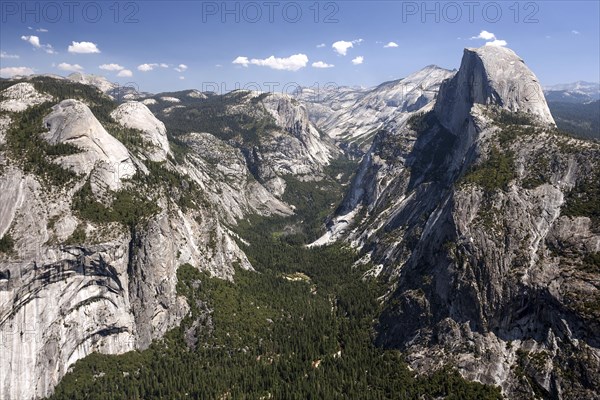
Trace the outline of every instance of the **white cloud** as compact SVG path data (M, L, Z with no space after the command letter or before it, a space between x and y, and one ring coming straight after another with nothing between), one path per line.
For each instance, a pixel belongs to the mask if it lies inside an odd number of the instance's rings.
M261 66L265 66L273 69L280 70L296 71L306 66L308 62L308 57L304 54L296 54L286 58L278 58L271 56L265 59L250 59L244 56L238 56L231 63L246 67L250 64Z
M319 48L323 48L327 45L324 43L320 43L322 44L319 44L315 47Z
M185 72L188 68L188 66L184 64L179 64L179 66L175 68L174 67L175 71L180 72Z
M5 59L18 59L19 57L19 55L15 55L6 53L7 52L2 51L1 53L0 51L0 58Z
M132 71L127 69L123 69L116 75L119 77L132 77L133 75Z
M296 54L286 58L278 58L271 56L265 59L254 59L250 60L250 64L261 66L265 66L274 69L279 70L296 71L306 66L308 62L308 57L304 54Z
M21 39L28 42L32 45L37 48L41 48L41 43L40 45L39 37L34 35L30 35L32 36L21 36Z
M478 36L471 37L471 40L476 39L491 40L496 38L496 36L492 33L485 30L482 30Z
M100 53L100 50L98 49L96 44L91 42L77 42L73 41L71 45L68 46L68 52L73 53L83 54Z
M168 64L164 63L146 63L138 66L137 68L139 71L146 72L151 71L155 68L159 67L164 68L168 68L169 66Z
M491 41L485 43L486 46L506 46L507 44L508 43L504 40L497 39L496 35L493 33L483 30L482 30L478 36L471 37L470 39L472 40L476 39L489 40Z
M250 62L248 58L243 56L239 56L231 62L234 64L238 64L243 66L246 67L248 66Z
M36 29L36 33L37 32L45 33L49 31L48 30L44 28L43 28Z
M142 64L137 67L138 70L144 72L152 71L154 68L158 66L158 64L154 63L149 64L147 63L143 64Z
M580 32L576 30L572 30L571 33L575 35L579 35L580 33Z
M43 49L46 53L51 54L56 54L53 48L50 44L41 44L38 36L32 35L28 36L21 36L21 39L31 44L34 48Z
M495 39L494 41L488 42L485 43L486 46L498 46L502 47L507 45L507 42L504 40Z
M56 53L51 45L47 44L42 44L40 43L40 39L38 36L32 35L30 36L21 36L21 40L23 40L27 42L37 49L43 49L46 53L51 54L56 54Z
M124 69L124 67L118 64L116 64L112 63L114 64L103 64L99 66L100 69L110 71L120 71Z
M394 48L398 47L398 44L394 42L391 41L385 45L384 44L384 48Z
M328 64L322 61L320 61L312 63L312 67L317 68L331 68L335 66L331 64Z
M216 68L220 68L223 66L220 64L216 64L215 66Z
M348 49L353 47L353 43L352 42L344 41L338 41L334 43L333 42L332 47L338 54L346 56Z
M29 75L34 74L34 72L31 68L27 67L8 67L4 68L0 68L0 77L8 78L19 75Z
M179 76L180 81L181 80L185 80L185 77L183 76Z
M80 71L84 68L79 65L80 64L72 64L64 63L64 62L57 65L59 66L57 66L60 70L67 71L75 72Z
M332 49L333 47L334 51L341 55L345 56L346 55L349 48L353 48L355 43L356 44L360 44L364 40L362 39L359 39L348 42L349 41L338 41L332 44Z
M355 65L359 65L363 63L364 59L364 57L362 56L358 56L352 60L352 63Z

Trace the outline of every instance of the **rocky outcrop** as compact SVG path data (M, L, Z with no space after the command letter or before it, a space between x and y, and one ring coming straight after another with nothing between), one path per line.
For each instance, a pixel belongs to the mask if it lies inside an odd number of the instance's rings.
M412 113L431 107L437 95L440 86L443 81L453 76L455 72L438 67L433 64L402 79L384 83L372 89L366 90L353 90L346 88L303 89L297 96L306 103L309 110L319 128L329 136L341 142L345 145L354 144L366 151L378 130L384 127L399 126L406 122Z
M49 143L54 145L59 143L73 145L82 151L74 154L59 157L55 162L79 174L92 175L92 181L95 186L104 186L112 190L120 189L123 180L131 177L135 174L136 168L126 147L120 142L108 133L85 104L76 100L65 100L53 107L53 111L44 119L44 126L49 130L41 136Z
M74 82L93 86L97 88L104 93L110 92L114 90L119 88L119 85L109 81L105 77L97 75L90 74L86 74L79 72L74 72L67 77L67 79Z
M303 106L289 97L260 98L249 92L224 108L227 113L236 113L264 128L257 141L249 142L243 137L228 141L209 133L190 132L178 135L178 146L185 146L185 152L172 153L165 126L143 103L127 102L120 105L109 115L130 134L139 135L144 141L129 140L126 147L101 124L89 107L101 99L62 100L43 119L40 136L51 146L71 145L49 160L78 174L65 186L52 186L26 168L27 164L15 162L11 152L0 152L0 205L0 234L11 236L13 248L0 254L0 344L4 353L0 365L0 397L8 399L32 399L47 396L74 362L94 352L114 354L144 348L178 324L188 311L188 305L176 292L177 268L185 262L222 279L234 279L235 268L252 269L231 227L249 214L290 216L294 209L280 199L285 189L285 173L316 180L337 151L312 125ZM88 181L93 195L85 201L97 201L107 210L113 210L118 193L129 193L149 201L157 209L136 222L109 222L108 211L100 210L105 217L96 219L78 209L72 198L80 199ZM0 131L3 141L15 113L2 116ZM181 98L197 103L207 100L206 95L192 91ZM166 107L178 100L178 107L185 108L190 105L171 96L161 96ZM157 108L160 102L145 102ZM33 97L46 98L42 92Z
M323 167L329 164L330 160L338 156L339 152L327 137L321 135L309 120L307 110L303 105L287 95L271 94L263 95L261 103L267 113L266 117L273 119L273 127L267 129L268 134L261 138L261 146L251 152L245 149L245 155L257 169L259 178L266 182L266 186L276 193L284 192L278 189L280 177L284 175L290 175L302 177L306 179L319 179L322 174Z
M317 165L327 165L334 156L336 152L332 147L325 144L318 131L309 120L306 108L300 103L288 96L273 93L266 97L262 102L271 115L274 119L276 124L288 133L301 142L303 148L309 161Z
M222 279L233 279L236 268L252 269L230 228L239 218L251 213L290 215L290 207L278 200L253 178L241 152L209 134L191 134L187 139L191 150L176 164L168 160L161 162L159 171L148 167L137 156L147 150L143 147L128 149L107 131L84 102L70 99L57 103L43 120L41 137L51 145L70 144L74 150L67 155L51 157L52 161L79 174L68 185L52 186L11 158L11 152L0 152L0 235L12 238L12 248L0 254L0 345L3 355L0 361L0 397L8 399L33 399L47 396L74 362L94 352L113 354L144 348L178 324L187 313L188 304L176 294L177 269L181 264L188 263ZM96 199L109 209L116 192L123 191L151 198L158 210L136 224L89 220L74 206L73 198L89 180ZM144 131L163 145L162 154L167 152L164 127L144 106L127 103L112 115L126 126ZM13 115L3 116L2 138ZM193 197L185 206L179 200L184 196Z
M129 101L120 105L111 113L111 117L126 128L131 128L140 131L143 140L148 143L148 148L144 148L144 152L150 160L159 162L166 160L170 150L168 140L164 123L157 119L145 105L139 102Z
M573 198L586 198L600 166L600 147L595 143L572 139L556 133L545 100L529 95L540 90L534 76L514 53L506 48L467 49L457 75L443 84L432 111L411 118L407 123L380 129L362 162L342 206L329 224L329 232L318 244L344 237L376 266L371 272L390 282L378 328L378 345L405 349L410 365L423 372L447 363L457 366L466 378L500 386L509 398L541 397L563 399L592 399L598 397L597 387L600 353L597 321L599 292L597 284L598 273L584 261L599 250L600 233L591 215L579 215L572 209ZM578 365L574 374L565 373L574 365Z
M271 215L291 215L293 212L290 206L280 200L263 185L257 181L248 167L242 151L207 133L190 133L180 138L192 151L187 158L188 166L180 169L194 179L207 193L210 197L210 203L218 206L225 221L232 223L248 214Z
M321 133L310 120L307 108L300 102L288 95L239 90L223 95L188 96L191 92L181 92L155 95L157 103L149 105L150 109L163 119L168 130L175 132L209 134L233 148L238 149L244 157L246 166L256 181L279 199L285 191L285 176L292 176L302 180L318 180L323 178L323 170L331 161L340 155L340 151L329 137Z
M53 97L47 94L38 92L32 84L28 82L22 82L11 86L2 91L2 95L5 99L0 102L0 110L14 112L18 112L23 111L32 106L41 104L47 101L51 101Z
M470 112L474 104L487 105L496 105L509 112L522 112L535 116L540 124L554 125L554 120L547 105L542 88L535 74L525 65L524 61L511 50L500 46L485 46L475 49L465 48L459 71L453 79L446 81L440 91L439 98L435 105L436 111L441 123L453 132L466 128L465 121L469 119Z

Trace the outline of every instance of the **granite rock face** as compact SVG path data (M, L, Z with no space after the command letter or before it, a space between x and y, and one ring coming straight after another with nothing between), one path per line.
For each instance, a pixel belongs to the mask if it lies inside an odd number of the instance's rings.
M403 349L411 366L422 373L450 363L466 378L499 386L511 398L596 399L600 385L600 297L595 259L600 251L600 223L593 207L600 174L600 144L558 134L534 74L512 50L492 46L466 50L458 73L431 66L404 79L385 83L371 90L346 88L314 95L310 90L296 96L238 91L222 96L191 91L150 96L141 102L123 102L102 118L94 114L93 99L58 99L38 89L34 77L4 89L0 129L0 237L10 237L13 247L0 255L0 399L33 399L48 396L73 363L93 352L116 354L145 347L181 322L189 307L176 291L178 266L187 263L223 279L235 279L235 268L252 269L233 227L249 214L290 216L295 208L283 201L288 176L305 181L322 179L324 168L342 151L333 143L356 154L365 153L343 202L329 222L327 233L312 245L346 241L375 265L369 274L380 276L389 286L377 331L378 345ZM77 150L66 155L47 156L52 162L77 174L67 185L51 185L11 151L11 127L21 113L48 100L55 104L41 122L39 137L51 146L70 144ZM93 199L110 210L118 194L133 193L157 208L137 223L107 222L83 214L74 201L90 184ZM207 109L226 121L244 120L242 134L222 125L220 130L181 128ZM105 123L111 120L141 137L143 146L119 141ZM112 91L102 78L85 82ZM176 144L169 137L177 130Z
M358 89L342 87L304 88L295 95L305 103L311 119L322 131L339 142L342 147L358 148L366 151L378 130L384 127L396 126L405 122L413 112L426 109L432 106L443 81L453 76L455 72L438 67L433 64L402 79L387 82L370 89Z
M533 75L511 50L499 48L466 49L458 74L443 83L432 111L412 117L404 124L381 129L367 152L341 207L331 219L327 234L314 245L345 239L377 266L369 273L380 276L390 284L378 326L378 345L405 349L410 365L422 372L449 363L456 366L465 378L501 386L508 398L534 398L540 392L546 398L571 399L593 399L599 396L600 356L598 271L589 259L600 251L600 232L597 216L576 205L593 195L600 171L600 147L597 143L570 138L556 132L545 101L530 94L542 92Z
M0 103L0 110L15 112L23 111L32 106L40 104L46 101L52 101L52 96L38 92L31 83L26 82L22 82L11 86L3 91L4 100Z
M170 150L165 126L163 122L157 119L143 103L134 101L129 101L120 105L111 113L111 117L116 121L125 127L137 130L141 133L143 140L148 143L148 147L144 152L150 160L158 162L165 161Z
M281 174L315 175L337 152L331 144L322 140L301 105L292 103L288 97L269 100L259 116L272 116L272 126L250 164L244 147L234 146L208 132L190 132L179 136L179 145L187 146L185 154L173 157L164 124L142 103L126 102L115 108L110 115L114 121L143 138L143 145L123 144L102 125L87 104L94 104L95 99L56 99L35 89L36 79L16 84L3 91L4 98L12 96L22 105L1 116L0 137L5 144L13 121L32 106L50 100L56 102L41 123L39 137L51 146L69 144L74 150L65 155L45 156L62 168L75 172L77 176L65 185L51 185L5 148L0 153L0 236L10 236L13 248L0 254L0 395L4 399L33 399L48 396L73 363L93 352L116 354L144 348L178 324L188 311L188 305L176 292L178 266L187 263L223 279L234 279L235 268L252 269L231 227L247 215L291 215L294 209L279 198L286 189ZM157 209L135 225L90 219L78 210L74 201L90 183L92 199L110 210L118 193L134 193L153 202ZM252 113L253 107L242 100L236 105L244 112ZM199 101L207 97L192 91L191 99ZM258 175L252 168L266 172Z
M64 100L53 107L52 111L44 120L44 126L49 130L41 136L49 143L53 145L60 144L69 144L79 148L81 152L61 157L54 161L66 169L70 169L76 173L86 175L92 174L94 183L106 187L111 190L116 190L120 188L123 180L131 177L136 173L136 168L126 147L120 142L108 133L96 118L87 105L77 100Z
M452 131L465 129L464 125L474 104L488 105L492 104L510 112L522 112L534 115L540 124L554 125L554 120L550 112L544 96L542 87L534 73L525 65L524 61L511 50L507 48L498 46L485 46L475 49L471 48L465 49L459 72L450 80L446 81L441 89L439 98L435 105L437 114L442 124Z

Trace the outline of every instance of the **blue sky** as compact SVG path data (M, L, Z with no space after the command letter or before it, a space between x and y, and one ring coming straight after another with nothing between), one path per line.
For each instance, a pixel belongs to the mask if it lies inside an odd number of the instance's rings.
M330 82L340 85L372 86L388 80L401 78L429 64L435 64L449 69L458 68L464 47L479 47L488 42L505 43L523 58L544 85L577 81L600 81L600 1L481 2L341 1L298 1L214 2L190 1L74 2L71 9L63 2L27 2L3 0L0 4L0 66L3 78L18 72L51 73L66 75L75 70L102 75L121 84L133 82L142 90L154 92L192 88L223 91L240 87L278 90L298 84L308 86Z

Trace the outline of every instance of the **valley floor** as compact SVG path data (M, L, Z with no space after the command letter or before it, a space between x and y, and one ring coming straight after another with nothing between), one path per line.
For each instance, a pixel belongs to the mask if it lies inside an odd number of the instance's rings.
M249 245L244 248L257 272L237 270L234 282L212 278L189 265L182 265L178 271L178 292L187 298L192 310L182 324L144 351L137 351L118 356L94 354L78 362L60 384L51 399L143 399L232 398L321 399L344 398L379 399L421 399L425 398L468 399L497 399L501 397L499 389L465 381L449 367L425 376L417 376L406 366L400 351L379 349L372 345L373 327L380 308L377 299L382 293L383 286L374 281L361 279L367 267L351 267L357 258L350 250L337 246L308 249L292 236L282 233L289 230L289 219L269 219L251 218L236 228Z

